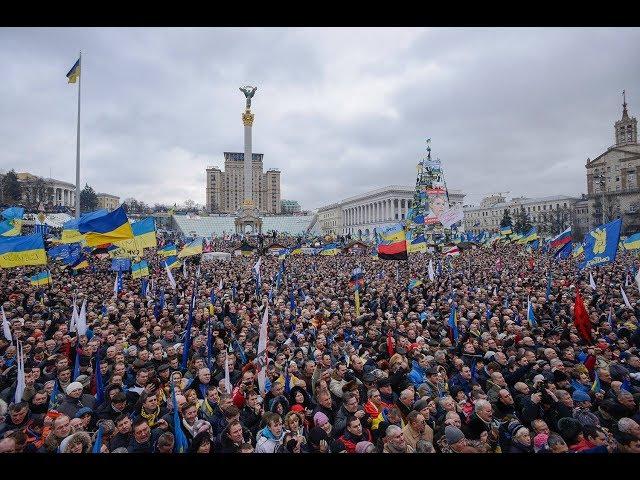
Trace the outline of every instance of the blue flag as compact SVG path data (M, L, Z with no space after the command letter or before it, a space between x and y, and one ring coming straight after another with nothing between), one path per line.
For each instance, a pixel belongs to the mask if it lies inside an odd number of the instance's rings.
M191 331L193 320L193 309L197 287L197 281L195 287L192 294L192 298L189 307L189 315L186 330L182 355L181 370L186 370L190 346L191 346Z
M615 220L600 226L591 231L585 236L584 245L584 261L579 264L579 268L592 267L598 265L603 265L615 261L619 242L621 223L620 219Z
M103 436L103 429L102 424L98 429L95 442L92 449L92 453L95 454L99 454L102 446L103 440L102 442Z
M209 369L211 369L212 349L213 349L212 332L212 326L211 328L212 319L209 319L207 323L207 360L206 362Z
M80 373L80 358L79 351L80 350L76 349L75 363L73 372L72 381L76 380Z
M48 406L48 410L52 410L55 409L57 397L59 392L58 383L57 379L54 383L54 386L50 396L50 398Z
M552 279L552 271L550 268L548 275L546 293L546 300L548 301L551 293Z
M171 391L173 406L173 414L174 432L175 442L174 449L175 453L185 453L188 447L188 441L182 429L182 423L179 414L178 410L178 406L175 394L174 384L171 381Z
M448 326L450 327L451 338L454 343L457 343L458 337L457 319L457 315L455 306L452 306L450 310L450 314L448 322Z
M293 290L290 293L290 308L293 312L295 310L296 306Z
M95 372L96 394L96 407L100 405L104 400L104 391L103 380L101 371L100 366L100 358L99 351L96 351L96 368Z

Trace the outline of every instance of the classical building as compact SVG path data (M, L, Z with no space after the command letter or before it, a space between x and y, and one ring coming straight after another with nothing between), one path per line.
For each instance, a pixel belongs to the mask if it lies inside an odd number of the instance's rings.
M98 203L98 209L106 209L110 211L115 210L120 204L120 200L118 196L113 195L105 193L97 193Z
M350 234L357 237L368 238L373 238L373 228L379 230L405 219L412 202L415 190L415 186L388 186L347 198L339 202L319 208L318 213L321 231L326 234ZM449 190L449 201L451 206L463 203L464 195L460 190Z
M634 233L640 230L640 147L637 134L637 121L635 117L630 117L627 108L626 97L623 102L622 118L614 123L614 134L615 144L611 146L604 152L592 160L588 159L586 164L589 211L589 227L593 227L621 217L623 233Z
M224 171L215 166L207 167L206 172L206 208L209 213L234 213L242 206L244 190L244 153L232 152L224 152ZM252 153L252 199L255 205L261 213L278 214L282 213L280 190L280 171L276 169L268 169L265 173L263 163L263 153Z
M301 213L301 207L298 202L299 201L293 200L286 200L282 199L281 202L282 213L285 214Z
M16 175L21 186L23 202L27 205L37 205L42 203L45 208L58 207L62 206L65 207L75 208L75 194L76 188L74 184L51 178L40 177L26 172L21 172Z
M513 223L517 222L515 215L523 208L531 224L537 227L540 234L553 234L558 228L562 230L574 224L576 213L576 205L582 199L568 196L554 196L535 198L518 197L508 201L500 194L495 194L484 198L479 206L464 206L464 231L470 231L476 234L484 230L490 232L498 232L505 210L508 210ZM582 202L581 209L586 208Z

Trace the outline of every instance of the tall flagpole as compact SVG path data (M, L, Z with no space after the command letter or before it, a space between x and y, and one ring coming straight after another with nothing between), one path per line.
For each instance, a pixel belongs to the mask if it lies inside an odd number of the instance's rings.
M80 115L81 107L80 109L81 89L82 68L81 65L81 50L80 52L79 63L79 67L80 73L78 83L78 104L77 127L77 140L76 163L76 214L75 216L77 220L80 216Z

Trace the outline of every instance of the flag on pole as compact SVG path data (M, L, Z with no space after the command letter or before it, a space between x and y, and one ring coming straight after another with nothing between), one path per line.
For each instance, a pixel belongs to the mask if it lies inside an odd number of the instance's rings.
M174 290L176 289L177 285L175 280L173 276L169 267L165 264L165 267L167 274L169 282Z
M76 381L77 378L80 374L80 355L79 350L80 349L76 348L76 353L74 367L72 378L72 381Z
M432 283L435 279L435 273L432 261L432 259L430 259L428 269L428 273L429 279Z
M80 61L80 57L71 68L67 74L65 75L68 79L68 83L76 83L77 78L80 76L80 68L81 70Z
M608 320L611 330L615 332L617 330L615 321L614 320L612 314L612 308L610 305L609 309Z
M601 391L602 390L601 385L598 374L596 369L594 372L594 381L592 385L591 390L593 393L597 393Z
M227 393L230 394L232 393L232 385L230 379L229 364L228 349L226 352L225 361L224 380L225 388Z
M9 323L6 317L6 315L3 306L0 306L1 311L2 315L2 324L3 332L5 339L11 343L12 345L12 337Z
M579 336L587 343L592 343L591 328L591 323L579 290L576 287L576 295L574 307L574 324L576 327Z
M451 341L455 344L458 340L457 315L456 309L454 305L452 305L448 322L449 330L449 334Z
M178 410L178 406L175 393L174 384L175 383L171 382L171 391L173 406L173 418L174 430L175 444L174 448L176 453L185 453L188 447L188 441L182 429L182 422L180 418Z
M355 306L356 316L359 317L360 315L360 304L359 289L359 285L356 284L355 289L354 296Z
M101 449L103 441L103 427L101 424L97 432L96 438L94 444L92 448L92 453L95 454L100 454Z
M83 301L79 314L76 319L76 327L78 336L86 335L87 328L86 309L86 305L87 299L86 301L86 297Z
M17 341L17 370L16 389L14 397L14 402L17 403L21 402L26 387L24 367L24 357L22 343L21 341Z
M551 293L552 281L552 270L550 269L548 274L547 283L546 295L545 296L546 301L548 301Z
M594 280L591 272L589 272L589 276L590 286L594 292L597 288L597 287Z
M630 303L626 294L622 286L620 287L622 296L625 304L629 309L633 310L633 308Z
M530 301L530 298L528 297L527 318L532 328L537 326L537 322L535 318L533 307L533 305Z
M255 360L259 368L258 375L258 382L260 394L264 396L266 392L266 368L268 359L266 349L268 325L268 307L265 307L265 310L261 324L258 345L256 360Z

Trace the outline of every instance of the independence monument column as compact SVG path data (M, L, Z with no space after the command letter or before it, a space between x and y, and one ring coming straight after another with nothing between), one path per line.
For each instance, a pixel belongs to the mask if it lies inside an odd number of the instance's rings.
M247 85L239 88L245 96L246 100L246 108L242 115L242 119L244 127L244 160L243 167L244 195L243 202L236 220L236 233L245 233L245 226L250 224L252 233L256 234L261 231L261 221L259 217L259 213L252 198L253 190L252 179L253 181L252 156L252 127L254 119L254 115L251 111L251 100L257 89L257 87Z

